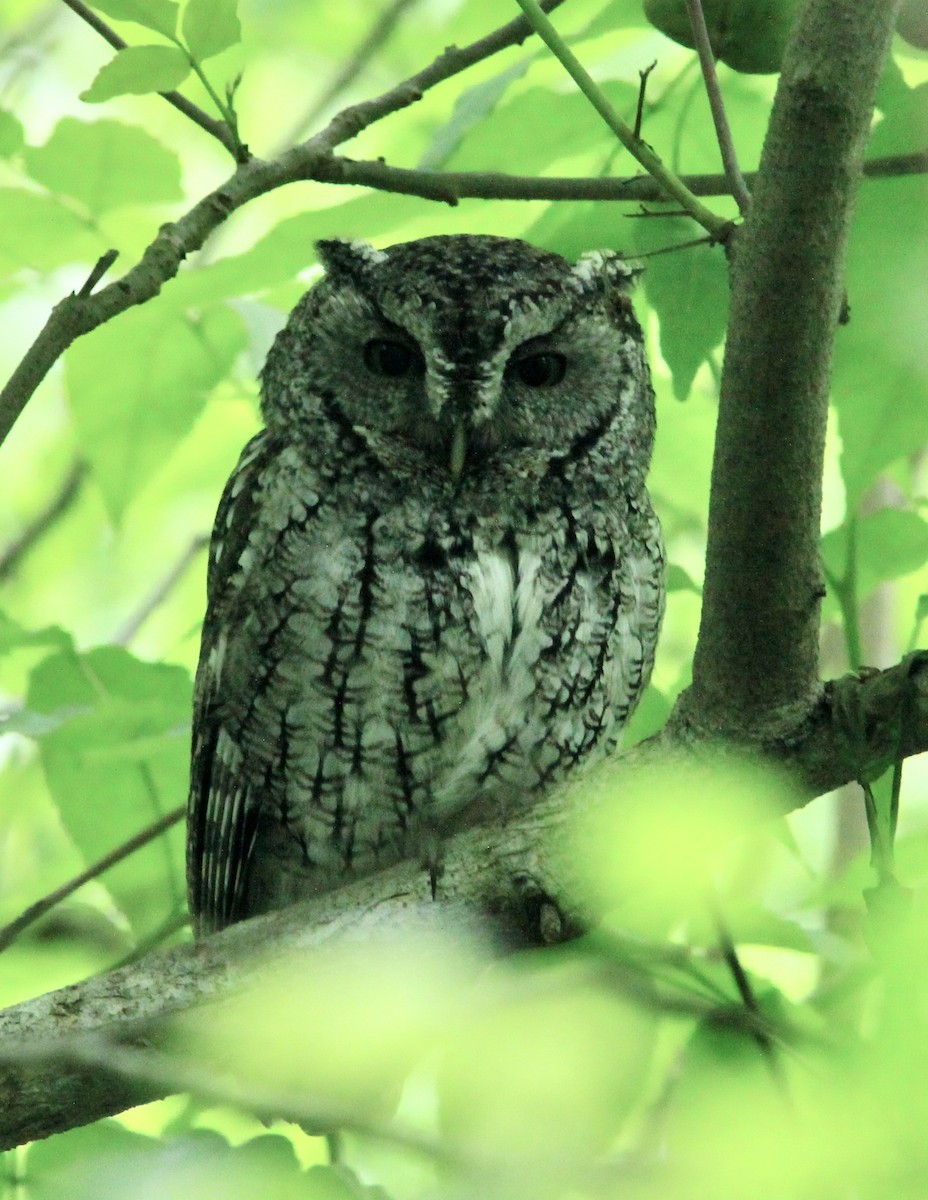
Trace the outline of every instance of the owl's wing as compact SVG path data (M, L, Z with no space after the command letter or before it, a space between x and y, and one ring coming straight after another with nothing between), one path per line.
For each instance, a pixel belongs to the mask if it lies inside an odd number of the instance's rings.
M247 681L239 680L236 664L242 657L238 647L250 601L250 581L255 564L245 552L261 500L261 474L277 448L266 430L247 444L222 496L211 539L207 586L208 598L194 698L191 776L188 809L187 864L189 905L199 934L220 929L241 917L261 798L247 780L243 753L237 741L236 710L240 710Z

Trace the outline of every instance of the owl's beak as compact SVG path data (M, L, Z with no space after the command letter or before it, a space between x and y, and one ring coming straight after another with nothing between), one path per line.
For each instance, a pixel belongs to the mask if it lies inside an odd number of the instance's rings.
M451 449L450 465L452 478L455 482L459 479L463 469L467 451L467 434L463 423L455 426Z

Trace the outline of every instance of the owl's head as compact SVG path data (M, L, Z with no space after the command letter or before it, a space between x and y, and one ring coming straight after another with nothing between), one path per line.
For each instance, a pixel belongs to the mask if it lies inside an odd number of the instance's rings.
M351 430L384 466L400 461L457 483L508 462L532 463L536 474L557 462L570 475L588 465L612 475L617 468L638 477L646 470L653 438L653 399L640 331L627 296L636 272L611 252L591 252L574 264L521 241L491 236L460 235L427 238L378 250L366 243L331 240L317 244L327 274L300 302L273 346L263 372L263 412L268 425L310 438L319 416Z

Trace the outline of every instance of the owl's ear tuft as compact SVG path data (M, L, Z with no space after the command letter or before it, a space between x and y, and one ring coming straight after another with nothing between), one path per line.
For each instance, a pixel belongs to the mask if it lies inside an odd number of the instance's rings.
M324 239L316 242L316 249L328 276L345 277L356 280L365 275L373 267L385 262L389 256L384 252L376 249L369 243L361 240Z
M627 292L631 290L644 269L642 265L625 260L613 251L605 250L594 250L583 254L572 269L585 291L592 292L613 291L617 290Z

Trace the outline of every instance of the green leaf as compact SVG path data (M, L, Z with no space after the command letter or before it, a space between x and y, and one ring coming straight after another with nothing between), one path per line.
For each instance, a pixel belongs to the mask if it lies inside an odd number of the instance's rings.
M209 58L238 43L241 39L241 31L237 13L237 0L189 0L183 14L182 29L183 39L192 55L199 61Z
M897 459L918 452L928 441L928 307L924 302L924 287L928 272L928 177L915 175L866 183L859 191L848 251L847 277L850 323L837 331L831 395L838 413L842 446L841 469L848 494L849 510L884 468ZM928 123L928 84L911 91L885 88L884 120L875 131L869 151L870 156L914 152L923 144Z
M50 646L65 649L72 645L72 639L66 631L57 626L49 626L36 630L28 630L0 610L0 658L16 649L32 646Z
M928 524L914 512L885 508L860 519L857 524L857 596L862 599L881 583L907 575L919 569L928 559ZM822 538L821 549L823 563L828 573L840 579L845 574L847 555L847 526L831 531Z
M119 20L129 20L171 38L175 35L179 5L171 0L93 0L93 6L112 18Z
M183 801L188 780L191 679L183 667L142 662L121 647L103 646L82 654L63 652L49 656L33 670L27 694L27 709L58 720L39 742L44 774L65 828L89 865L98 860ZM182 901L182 832L175 828L108 870L102 880L128 919L138 932L156 929Z
M241 319L228 307L214 307L195 320L161 302L127 311L72 345L66 356L66 381L78 437L114 520L118 521L135 492L190 430L210 390L221 381L245 342Z
M16 117L6 109L0 109L0 157L9 157L18 151L24 142L24 134L22 126Z
M703 244L648 258L642 279L645 292L659 319L661 352L672 373L675 396L681 401L687 398L697 371L724 339L728 316L728 273L724 252L721 247ZM632 234L635 251L643 254L692 239L693 225L677 217L658 220L635 220Z
M585 150L606 155L615 145L614 136L586 98L577 92L563 93L543 87L533 87L516 96L510 101L497 107L477 125L445 163L448 169L461 170L499 171L522 174L540 173L559 159L574 157ZM638 90L625 82L606 81L600 86L610 102L621 114L634 115ZM534 135L543 120L544 137Z
M180 48L150 45L126 48L117 52L116 56L100 69L90 88L79 95L87 103L98 103L120 95L172 91L187 77L191 69L187 56Z
M666 584L667 591L689 591L701 596L701 588L693 580L685 569L676 564L670 564L667 569Z
M45 272L66 263L95 261L108 248L99 235L71 210L52 197L24 189L0 189L0 211L3 215L0 225L0 267L11 272L24 266Z
M60 121L44 146L26 149L25 158L30 175L54 193L78 199L95 215L123 204L169 201L183 198L178 157L141 128L110 120L87 123L69 117Z

